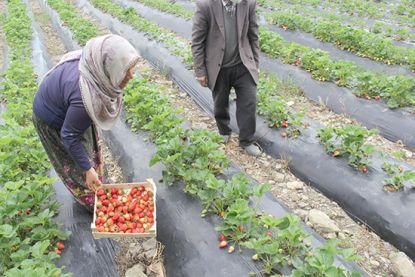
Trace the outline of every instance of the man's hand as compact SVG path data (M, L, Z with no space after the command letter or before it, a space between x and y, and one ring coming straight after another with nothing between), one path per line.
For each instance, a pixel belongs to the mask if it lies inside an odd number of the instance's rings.
M100 188L102 184L97 173L93 167L92 167L87 171L86 172L86 183L88 187L90 190L95 192L98 188Z
M196 78L200 84L201 86L206 87L207 87L208 83L208 81L207 76L203 76L199 77L196 77Z

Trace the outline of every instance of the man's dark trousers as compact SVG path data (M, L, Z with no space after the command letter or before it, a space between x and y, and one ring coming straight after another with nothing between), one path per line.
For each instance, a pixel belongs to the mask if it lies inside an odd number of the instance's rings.
M219 132L222 135L231 135L231 130L229 126L230 121L229 110L229 96L231 88L234 88L237 96L236 103L236 113L237 123L240 130L239 139L240 146L244 147L252 144L254 135L256 128L256 94L257 90L256 85L250 73L242 63L228 68L221 68L213 91L214 109L214 113Z

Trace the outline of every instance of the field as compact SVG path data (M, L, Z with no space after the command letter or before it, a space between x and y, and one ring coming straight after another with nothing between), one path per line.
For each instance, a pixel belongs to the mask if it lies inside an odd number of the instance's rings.
M257 2L260 48L260 74L257 97L257 141L265 153L259 158L249 157L238 147L235 96L231 95L231 127L234 133L229 144L223 145L215 124L211 92L197 83L192 67L191 42L192 19L197 3L189 0L0 0L0 199L3 204L0 209L0 275L5 276L282 276L415 276L415 122L415 3L411 0L376 1L348 0L261 0ZM132 238L94 239L91 233L92 215L83 210L54 174L31 121L32 101L42 77L66 52L81 48L90 38L109 33L119 34L129 40L141 55L135 78L124 91L123 116L112 130L100 134L107 175L112 183L129 183L152 178L157 186L157 239Z

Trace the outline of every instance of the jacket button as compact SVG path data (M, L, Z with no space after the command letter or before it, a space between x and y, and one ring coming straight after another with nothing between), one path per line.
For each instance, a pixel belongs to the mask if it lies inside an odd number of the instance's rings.
M225 48L220 49L223 51L225 51Z
M218 64L219 68L221 65L222 64Z

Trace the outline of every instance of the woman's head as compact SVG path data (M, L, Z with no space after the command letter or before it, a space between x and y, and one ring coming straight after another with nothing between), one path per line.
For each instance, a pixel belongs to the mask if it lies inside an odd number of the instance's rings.
M122 94L122 90L133 76L134 72L134 68L138 61L139 57L137 52L131 44L125 39L117 35L107 35L94 38L88 41L82 52L82 56L80 62L80 82L83 99L89 115L94 122L104 129L108 129L113 125L121 110Z

